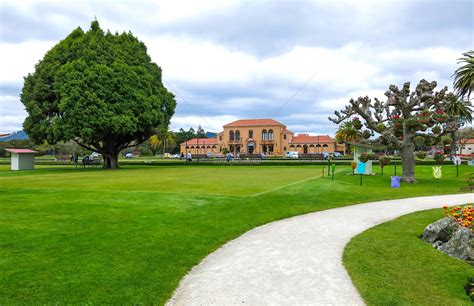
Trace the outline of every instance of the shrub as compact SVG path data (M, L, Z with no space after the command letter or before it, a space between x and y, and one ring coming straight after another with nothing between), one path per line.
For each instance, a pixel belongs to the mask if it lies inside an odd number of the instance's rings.
M432 132L435 134L440 134L442 130L440 126L438 125L437 125L432 128Z
M452 138L449 136L443 136L441 140L442 143L446 145L451 143L452 142Z
M389 164L391 160L391 158L389 156L385 155L380 157L379 158L380 164L382 167Z
M359 159L360 161L365 163L366 162L369 160L373 160L376 159L376 155L372 153L362 153L359 157Z
M437 163L441 163L445 160L445 156L443 151L436 151L434 155L434 159Z
M425 159L427 155L428 154L424 151L417 151L416 154L417 158L421 159Z

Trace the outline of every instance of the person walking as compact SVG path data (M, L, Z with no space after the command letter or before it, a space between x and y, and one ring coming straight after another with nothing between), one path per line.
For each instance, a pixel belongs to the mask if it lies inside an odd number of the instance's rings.
M190 152L188 152L186 158L187 156L187 161L190 162L192 162L192 156Z

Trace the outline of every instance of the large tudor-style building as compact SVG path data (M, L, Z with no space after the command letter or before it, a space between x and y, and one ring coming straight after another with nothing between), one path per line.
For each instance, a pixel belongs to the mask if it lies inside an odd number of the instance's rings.
M327 135L310 136L309 134L300 134L296 135L292 132L283 124L272 119L245 119L232 122L223 126L223 131L217 134L217 138L196 138L180 144L180 152L185 154L189 152L193 154L219 153L226 149L233 153L248 154L260 154L263 152L268 155L282 156L289 151L295 151L301 154L314 154L326 152L344 152L344 145L338 143L332 138Z

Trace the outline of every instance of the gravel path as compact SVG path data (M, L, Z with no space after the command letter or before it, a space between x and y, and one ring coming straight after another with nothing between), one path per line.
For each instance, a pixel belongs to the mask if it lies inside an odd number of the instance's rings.
M232 241L208 256L183 279L167 305L287 305L304 304L319 305L323 304L342 305L364 305L363 301L357 292L342 264L343 249L352 237L375 225L412 212L440 207L445 204L454 205L474 202L474 196L470 194L424 197L368 203L321 211L270 223L252 230Z

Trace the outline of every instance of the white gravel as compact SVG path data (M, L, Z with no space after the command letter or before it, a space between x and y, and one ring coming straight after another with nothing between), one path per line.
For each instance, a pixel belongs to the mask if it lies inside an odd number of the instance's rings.
M343 249L352 237L375 225L412 212L434 208L440 208L443 204L454 205L474 202L474 196L470 194L425 197L375 202L321 211L274 222L258 227L231 241L207 257L183 278L173 296L166 304L171 305L304 305L364 305L363 301L356 290L342 264Z

